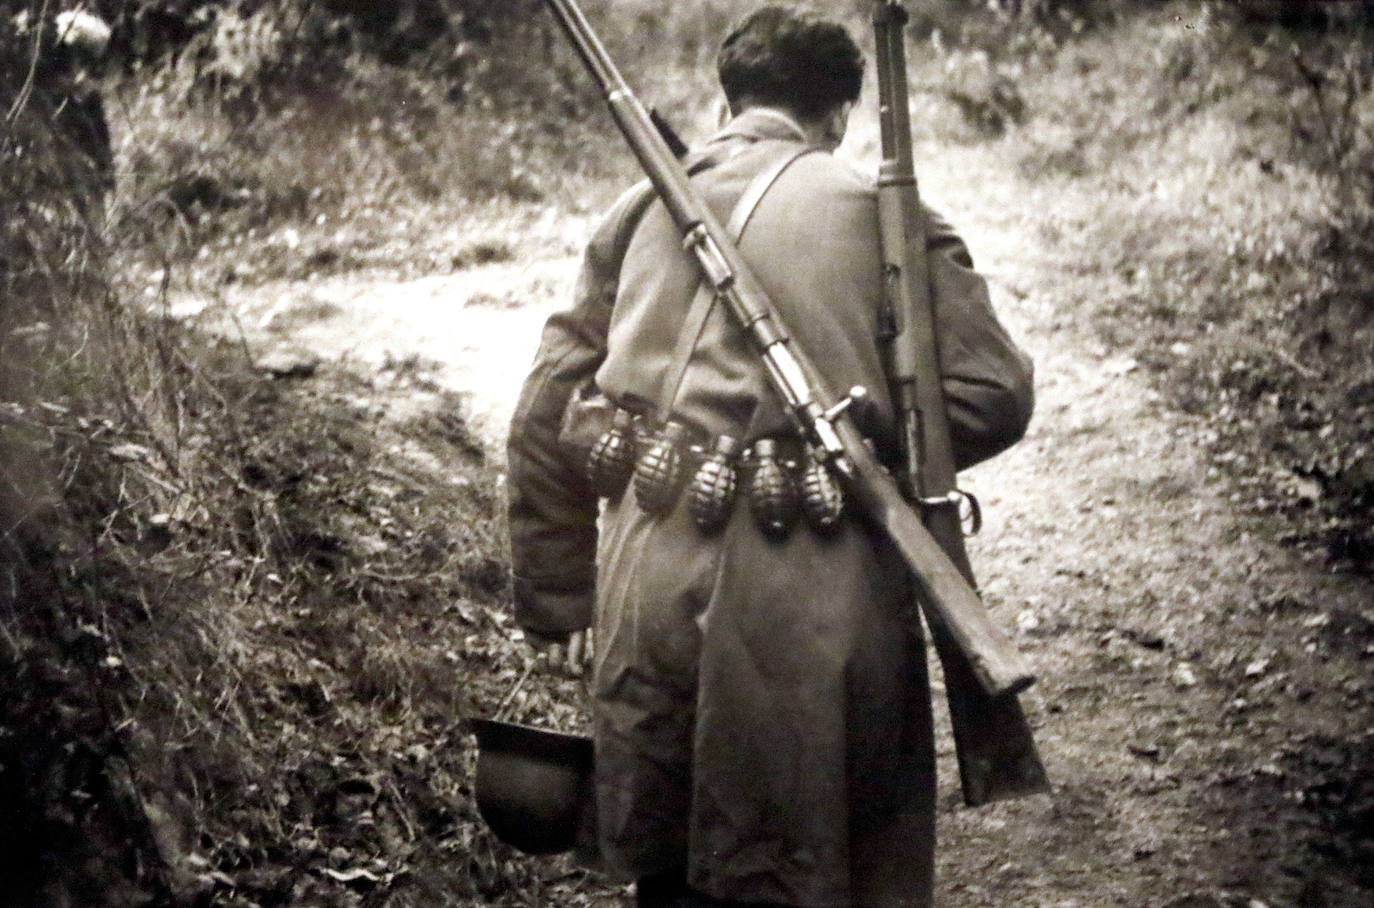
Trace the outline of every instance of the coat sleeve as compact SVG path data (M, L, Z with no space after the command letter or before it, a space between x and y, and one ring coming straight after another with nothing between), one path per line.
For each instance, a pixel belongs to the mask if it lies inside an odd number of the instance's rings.
M962 470L1002 452L1024 436L1033 408L1033 368L1030 358L1014 343L992 308L985 280L975 272L968 248L941 216L926 208L926 238L942 376L956 466Z
M636 187L615 205L587 247L572 305L552 315L545 325L532 370L526 380L515 411L508 441L508 510L511 547L515 617L521 627L540 636L557 640L592 624L597 533L598 502L586 479L582 452L560 443L560 431L570 402L593 388L595 374L606 355L607 333L614 304L621 260L632 230L647 201L645 188Z

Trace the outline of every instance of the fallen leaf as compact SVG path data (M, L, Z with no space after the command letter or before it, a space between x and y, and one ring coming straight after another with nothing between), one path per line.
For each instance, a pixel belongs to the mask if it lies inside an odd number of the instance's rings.
M151 452L146 446L130 443L113 446L110 450L111 456L118 460L126 462L145 461L149 458Z
M381 883L383 878L368 870L361 868L352 868L344 870L336 870L332 868L325 868L323 872L328 876L340 882L347 883L352 883L360 881L366 881L372 883Z

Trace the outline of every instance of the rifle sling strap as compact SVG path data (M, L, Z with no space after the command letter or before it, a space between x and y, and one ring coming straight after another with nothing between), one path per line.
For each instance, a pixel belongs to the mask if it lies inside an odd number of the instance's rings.
M669 418L684 379L687 368L717 297L713 285L703 277L688 308L662 388L657 415L661 423ZM726 234L737 244L762 199L782 174L796 161L817 149L807 148L785 156L756 175L746 188L733 210L726 226Z

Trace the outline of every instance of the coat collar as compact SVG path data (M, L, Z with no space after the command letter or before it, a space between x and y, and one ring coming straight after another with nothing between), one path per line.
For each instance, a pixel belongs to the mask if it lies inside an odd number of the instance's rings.
M708 145L734 138L743 138L751 141L768 140L779 140L806 143L808 138L799 124L784 112L769 108L753 107L735 117L709 140Z

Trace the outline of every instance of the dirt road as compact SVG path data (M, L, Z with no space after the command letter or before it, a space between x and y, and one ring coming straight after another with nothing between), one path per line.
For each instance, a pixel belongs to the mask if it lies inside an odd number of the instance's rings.
M987 600L1039 667L1041 682L1025 697L1054 786L1053 795L972 811L959 808L952 748L943 736L939 903L946 906L1250 906L1374 904L1369 867L1374 854L1369 773L1374 737L1369 721L1374 624L1370 587L1354 579L1332 575L1275 541L1283 528L1250 512L1206 452L1206 424L1166 408L1128 351L1102 349L1087 331L1071 330L1076 300L1056 294L1043 247L1029 254L1023 221L1001 204L1016 188L996 181L960 182L952 159L930 161L924 179L938 205L959 225L994 288L996 304L1037 362L1038 407L1030 432L1020 446L963 478L983 502L988 524L972 546ZM380 366L418 356L436 382L461 392L484 439L497 456L515 395L547 310L570 293L577 256L561 245L551 257L526 255L405 283L351 277L262 287L228 301L261 349L283 346ZM559 231L576 234L585 224L563 224Z
M494 453L501 446L521 381L533 357L543 321L554 302L569 296L576 273L577 257L564 253L521 262L497 261L451 273L398 282L395 278L347 274L306 281L279 281L228 290L214 303L202 295L177 298L172 308L178 315L202 317L209 324L245 337L260 362L289 364L314 358L348 361L366 369L411 368L463 398L467 418Z

